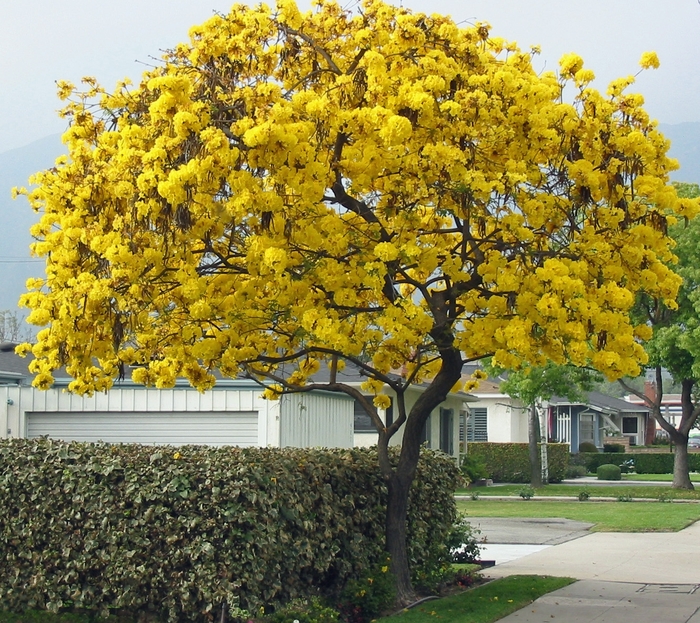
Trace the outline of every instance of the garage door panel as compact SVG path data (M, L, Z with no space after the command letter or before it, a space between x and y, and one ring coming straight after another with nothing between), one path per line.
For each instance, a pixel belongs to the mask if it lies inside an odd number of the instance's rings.
M251 412L167 413L144 412L140 413L104 412L63 413L59 412L37 413L27 413L26 418L27 437L32 438L46 435L52 438L74 441L183 445L187 444L258 446L258 412Z

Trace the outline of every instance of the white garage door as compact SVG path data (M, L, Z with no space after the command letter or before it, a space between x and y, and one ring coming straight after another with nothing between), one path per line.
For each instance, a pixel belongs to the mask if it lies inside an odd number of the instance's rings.
M231 445L250 447L258 445L258 412L210 412L206 413L194 412L159 413L155 412L93 412L71 413L54 412L38 413L26 413L27 438L43 436L70 441L101 441L114 443L168 444L177 445L194 444L217 445Z

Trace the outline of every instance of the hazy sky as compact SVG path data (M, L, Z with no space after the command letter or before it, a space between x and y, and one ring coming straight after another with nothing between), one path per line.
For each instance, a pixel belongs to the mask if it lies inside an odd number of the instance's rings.
M84 75L94 75L108 89L119 79L128 76L136 80L152 57L160 57L160 51L186 39L188 28L207 19L215 11L228 11L230 2L221 0L4 0L0 9L0 77L3 95L0 99L0 153L65 129L65 123L54 114L59 105L55 95L55 80L66 79L76 82ZM614 77L636 73L641 52L655 50L661 59L661 69L644 72L637 80L636 90L644 94L650 114L664 124L700 120L700 0L405 0L405 4L418 11L450 13L458 22L489 21L493 34L517 41L524 49L539 43L543 51L536 61L537 68L555 69L560 56L567 52L578 52L599 78L597 85L601 89Z

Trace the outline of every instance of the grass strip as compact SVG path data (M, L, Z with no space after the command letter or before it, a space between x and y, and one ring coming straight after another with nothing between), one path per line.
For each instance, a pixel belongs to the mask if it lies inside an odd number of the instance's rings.
M658 502L649 502L639 503L575 501L519 500L457 500L458 509L469 517L563 518L587 522L595 524L593 531L612 532L639 532L678 531L700 519L700 504L673 504Z
M378 619L376 623L422 623L433 620L443 623L490 623L498 620L519 609L524 607L543 595L571 584L574 579L543 576L509 576L442 599L432 600L393 616Z
M639 498L671 500L678 499L700 500L700 490L689 490L673 489L668 486L660 485L636 486L632 484L602 484L580 483L582 484L549 484L535 490L535 497L562 496L578 497L579 493L585 491L592 497L613 497L626 496ZM482 497L499 496L519 496L520 492L530 487L527 485L511 484L467 489L461 489L456 492L457 495Z
M627 481L638 481L661 482L673 482L673 474L635 474L622 474L622 480ZM700 473L694 472L689 474L692 482L700 482Z

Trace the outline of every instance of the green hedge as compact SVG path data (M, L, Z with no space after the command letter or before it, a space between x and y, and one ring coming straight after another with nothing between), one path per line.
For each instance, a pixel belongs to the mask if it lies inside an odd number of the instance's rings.
M612 464L620 466L625 462L632 461L634 465L634 471L639 474L666 474L673 473L674 454L669 452L659 453L631 453L579 453L585 457L585 463L588 471L595 473L598 467L603 464ZM688 455L689 471L700 471L700 454L694 453Z
M495 482L529 483L531 478L528 443L520 443L468 442L467 447L467 455L484 463L491 479ZM559 482L565 477L569 459L569 444L547 444L549 478L549 482Z
M585 465L588 472L592 473L596 473L599 466L606 464L611 464L619 466L632 459L637 455L622 453L597 453L579 453L579 456L583 456L585 461Z
M383 558L386 493L374 449L330 450L210 448L63 443L54 440L1 440L0 446L0 610L81 608L103 611L149 612L173 620L204 620L224 603L248 609L276 606L319 589L336 594L349 579L364 574ZM409 506L409 555L416 574L429 574L446 560L445 538L456 516L453 494L458 472L453 460L441 453L423 451Z

